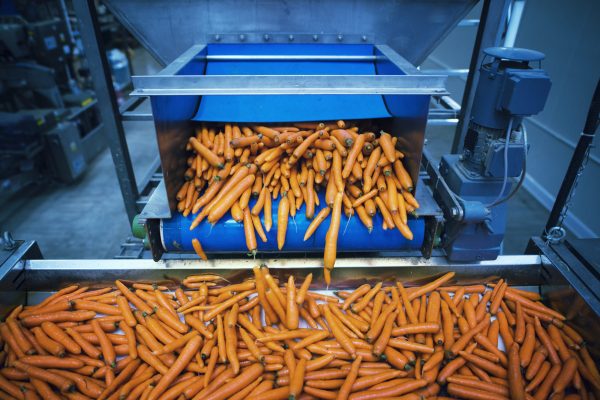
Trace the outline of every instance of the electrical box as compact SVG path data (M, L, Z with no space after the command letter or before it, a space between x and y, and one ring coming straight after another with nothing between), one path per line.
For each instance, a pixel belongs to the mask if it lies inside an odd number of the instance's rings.
M46 133L47 151L47 159L53 171L56 178L61 181L67 183L73 182L83 174L87 166L84 156L78 129L75 123L69 122L64 123L60 123L53 129Z
M550 90L551 84L550 78L544 70L539 69L525 70L508 68L506 72L505 78L501 94L499 98L498 110L507 112L512 115L521 116L527 116L537 114L543 110L547 98Z

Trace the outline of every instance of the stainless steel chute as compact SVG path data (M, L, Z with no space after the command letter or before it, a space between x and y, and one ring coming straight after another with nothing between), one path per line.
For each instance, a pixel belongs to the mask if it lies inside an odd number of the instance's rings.
M378 43L387 44L413 64L419 65L471 9L476 4L477 0L354 0L288 1L204 0L200 1L178 0L173 1L145 0L104 0L104 4L156 59L164 65L169 64L195 43L234 43Z

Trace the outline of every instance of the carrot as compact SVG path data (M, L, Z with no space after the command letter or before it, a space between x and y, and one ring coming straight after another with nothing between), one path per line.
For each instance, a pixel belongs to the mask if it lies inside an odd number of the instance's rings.
M231 207L235 201L237 201L240 197L246 190L251 188L252 184L256 177L252 174L245 177L229 191L223 195L223 196L215 206L211 208L207 218L210 223L213 224L217 222Z
M209 149L206 147L199 141L195 137L191 137L189 141L194 149L202 158L207 160L211 166L221 169L224 168L224 165L220 158Z
M264 218L265 228L267 232L270 232L272 225L272 203L271 196L267 195L265 197L265 202L263 208L263 212Z
M336 259L337 243L341 219L341 213L343 193L336 193L331 219L330 226L327 232L326 239L324 261L324 268L329 270L333 269Z
M507 396L503 396L497 393L492 393L488 390L482 390L474 388L469 386L461 385L455 383L451 383L447 385L447 390L450 395L455 396L462 398L481 400L500 400L504 399L508 400L510 398Z
M331 311L328 307L323 307L324 316L330 328L332 333L341 345L344 350L347 351L354 359L356 356L356 349L354 345L335 320Z
M379 139L379 143L385 156L390 163L393 163L396 159L395 150L392 141L391 135L381 130Z
M476 334L480 332L484 329L489 325L490 321L488 317L484 317L482 321L478 323L475 327L470 329L467 333L463 334L449 349L450 354L456 356L471 340Z
M470 363L482 369L491 374L500 378L507 378L507 371L502 367L494 363L473 354L461 351L457 354L466 359ZM509 365L510 367L510 360Z
M239 308L238 304L234 304L230 311L227 313L224 326L225 340L226 347L227 359L231 365L236 375L238 374L240 369L240 365L236 350L237 344L237 335L235 327L236 326L237 316Z
M27 355L35 354L36 351L33 345L24 333L22 328L18 322L12 317L6 318L6 323L14 340L14 341L24 354L29 354Z
M149 399L154 400L160 397L161 395L176 378L185 368L190 362L200 347L202 340L199 336L196 336L189 341L187 343L180 353L177 359L169 369L162 377L149 395Z
M487 392L496 394L500 396L509 397L509 388L500 384L481 381L477 379L470 379L465 376L454 375L447 378L447 382L453 383L464 386L471 387L475 389L482 390Z
M300 359L296 365L294 369L293 374L290 381L289 390L289 399L292 400L296 399L300 394L304 385L305 374L306 370L306 359Z
M21 320L22 324L27 327L39 326L45 321L58 323L59 322L80 322L88 320L94 318L96 315L96 313L92 311L60 311L58 312L49 313L41 314L37 314L31 315L26 317Z
M551 324L547 327L547 332L553 343L556 346L560 360L564 362L569 359L571 355L562 337L558 328ZM518 307L519 302L516 306Z
M116 280L115 283L118 289L120 290L124 297L138 309L143 312L147 314L152 314L153 312L152 308L150 307L141 299L118 280Z
M215 347L213 347L210 352L209 360L208 361L205 374L203 378L203 385L205 388L208 386L215 368L219 355L218 349Z
M31 356L26 356L21 358L20 361L37 367L44 368L78 369L84 366L84 362L78 359L74 358L63 358L47 355L33 355Z
M74 309L79 310L90 311L94 311L101 314L110 315L121 315L121 313L117 307L112 306L100 303L78 299L79 300L74 300L73 305Z
M348 154L342 171L342 175L343 179L347 179L350 175L353 167L358 155L361 151L366 139L366 135L358 135Z
M374 342L372 352L376 356L381 356L388 344L391 335L394 322L395 322L396 314L394 311L385 317L385 322L382 330L376 341Z
M540 385L535 393L534 398L536 400L540 400L548 398L552 389L553 384L556 380L560 374L561 370L561 366L558 364L554 364Z
M4 392L5 392L11 396L13 396L9 398L25 399L25 397L23 393L19 387L15 384L13 382L9 381L2 376L0 374L0 389Z
M91 323L94 333L98 339L100 344L101 349L105 363L113 369L116 365L116 356L115 351L113 345L105 333L100 326L99 322L96 320L92 320Z
M71 380L51 372L25 363L20 361L16 361L12 364L18 369L23 371L28 374L31 378L38 379L42 381L46 382L60 389L61 391L66 392L70 391L74 386L74 382Z
M73 340L59 327L55 324L51 322L46 321L41 324L42 329L46 335L55 341L59 343L69 352L73 354L81 354L81 347Z
M308 240L313 234L322 222L329 216L331 209L332 208L326 207L322 209L321 209L315 218L311 222L307 228L307 229L304 236L304 241Z
M257 245L254 224L253 224L249 208L247 206L243 211L243 215L244 231L246 240L246 244L249 252L253 255L255 255L257 250Z
M551 368L551 363L547 361L543 361L539 369L527 385L525 389L526 392L529 393L536 389L540 385L547 375Z
M62 397L58 396L46 382L42 380L34 378L30 378L30 381L37 392L43 399L48 400L60 400Z
M560 364L560 359L552 341L545 329L542 326L540 321L537 315L534 319L534 326L536 334L541 343L545 347L548 354L548 357L553 364Z
M512 346L508 352L508 379L511 396L510 395L511 399L516 400L525 400L526 396L525 387L523 381L521 370L519 355L519 351L520 349L519 344L515 342Z
M135 360L127 365L115 378L102 392L97 398L100 400L104 400L113 392L127 380L131 377L141 362L139 360Z
M293 275L289 275L287 286L286 317L286 325L288 329L297 329L299 324L299 314L298 305L296 302L296 289L294 280Z
M281 250L285 243L289 214L289 210L290 206L288 198L285 195L280 201L278 207L277 232L277 237L278 249Z
M577 361L574 357L570 357L570 358L566 360L562 367L561 371L554 382L552 387L554 392L556 393L564 391L567 387L572 381L574 377L577 370Z

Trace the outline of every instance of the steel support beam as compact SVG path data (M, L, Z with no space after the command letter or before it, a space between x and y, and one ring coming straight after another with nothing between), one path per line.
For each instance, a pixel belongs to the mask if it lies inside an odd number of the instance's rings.
M104 124L106 137L110 148L126 210L130 223L138 212L136 202L139 194L124 131L120 116L105 50L98 23L94 0L73 1L74 9L79 22L80 33L94 85L102 120Z
M470 65L462 101L460 118L456 129L451 151L453 153L458 153L462 151L463 141L468 128L471 117L472 106L479 75L479 69L484 57L483 50L488 47L499 46L502 44L502 38L507 18L508 10L511 0L484 0L480 20L480 22L474 46Z

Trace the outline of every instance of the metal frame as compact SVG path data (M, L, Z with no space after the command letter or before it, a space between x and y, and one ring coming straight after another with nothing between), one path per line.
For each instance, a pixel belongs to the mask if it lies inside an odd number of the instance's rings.
M374 45L375 50L382 56L357 56L361 60L368 61L387 60L406 73L405 75L274 75L176 75L180 70L191 62L225 58L229 60L249 59L256 60L255 56L250 57L242 55L214 56L201 54L206 48L206 44L198 44L191 47L157 75L147 76L133 76L132 81L135 89L130 95L137 96L220 95L293 95L322 94L331 95L354 94L393 95L403 94L428 95L444 95L448 93L445 88L446 75L424 75L409 62L386 45ZM342 55L338 56L280 55L282 56L258 56L260 60L267 59L286 60L355 61L353 56Z
M157 184L152 178L157 171L157 159L152 165L152 169L141 182L137 182L135 176L122 122L124 120L146 120L150 119L147 114L139 115L128 114L126 118L122 118L116 99L104 46L100 33L94 1L90 0L74 1L73 6L78 19L81 38L84 46L94 86L105 134L112 156L127 215L130 222L141 210L144 204L140 200L141 196L147 195L152 186ZM135 106L129 106L125 111L129 111Z
M459 120L456 129L451 150L453 154L462 151L462 146L468 127L476 88L479 76L479 69L484 57L483 50L488 47L499 46L501 43L502 34L507 17L509 6L512 0L483 0L483 6L470 64L461 106Z

